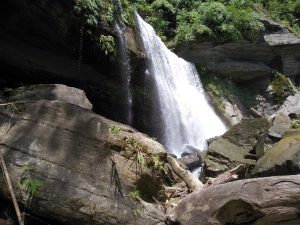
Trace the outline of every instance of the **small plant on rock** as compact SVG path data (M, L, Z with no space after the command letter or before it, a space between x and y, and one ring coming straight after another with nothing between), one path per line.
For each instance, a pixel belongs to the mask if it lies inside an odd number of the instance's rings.
M31 174L34 170L32 166L26 165L24 166L22 166L18 168L24 171L25 171L25 175L21 180L18 185L18 188L25 191L25 192L29 194L28 200L28 204L30 204L31 200L38 194L39 189L43 186L44 182L43 181L39 179L35 179L31 177Z
M121 131L121 128L114 126L110 128L109 129L110 133L114 135L119 135Z
M125 151L124 156L128 159L132 160L135 164L137 168L138 171L142 171L143 168L147 168L153 170L151 171L155 173L160 172L165 172L164 165L164 164L159 155L151 153L148 151L148 147L139 143L133 138L129 138L125 137L122 141L123 141L123 147Z

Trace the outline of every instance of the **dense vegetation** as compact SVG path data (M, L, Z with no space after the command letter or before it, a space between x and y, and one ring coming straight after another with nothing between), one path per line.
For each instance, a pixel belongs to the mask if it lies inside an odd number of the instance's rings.
M222 0L132 0L136 5L138 11L145 16L147 21L152 24L163 40L175 40L175 44L182 43L209 38L218 41L245 39L253 40L259 32L263 31L264 27L260 20L259 11L262 11L278 21L282 22L300 35L299 23L300 5L300 0Z
M244 39L251 40L255 40L258 34L265 29L263 24L260 20L260 12L267 14L274 19L283 23L300 36L299 18L300 14L300 0L106 0L102 1L98 0L77 0L74 9L75 13L80 16L86 32L96 39L101 49L107 54L114 55L114 45L112 36L108 37L99 34L97 30L110 27L115 17L119 14L122 21L126 24L133 27L135 26L134 17L135 8L155 29L162 40L174 44L186 43L197 40L209 39L217 41L239 40Z

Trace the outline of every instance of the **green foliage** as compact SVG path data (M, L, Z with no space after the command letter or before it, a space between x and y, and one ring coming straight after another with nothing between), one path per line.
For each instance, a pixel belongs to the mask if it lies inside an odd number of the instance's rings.
M292 127L293 129L297 129L300 128L300 120L293 120L292 123Z
M284 0L286 1L280 0L258 0L257 3L270 14L271 17L276 20L284 24L289 27L299 36L300 36L300 25L299 21L300 15L300 0Z
M252 87L239 87L233 83L216 76L212 73L211 73L204 68L199 68L201 77L201 80L205 89L212 97L213 104L218 107L220 111L224 112L225 108L224 102L224 98L230 102L234 102L236 97L240 100L242 104L248 108L255 106L258 103L256 97L257 93L254 92L251 88Z
M74 7L74 11L75 13L83 18L85 24L91 27L97 27L100 21L104 23L108 23L112 22L113 18L113 7L112 3L108 4L105 2L97 0L76 0L75 6Z
M150 153L148 150L147 146L143 145L139 143L133 138L129 138L125 137L122 141L123 141L123 149L125 150L124 155L126 158L132 160L140 172L143 168L147 168L152 170L152 172L156 173L161 172L165 172L164 165L164 163L159 155Z
M282 104L285 100L288 95L290 95L294 94L295 90L293 85L289 78L282 74L278 72L277 72L271 84L272 85L272 89L274 93L274 95L273 95L275 103L280 104Z
M145 0L131 0L132 4L133 2L135 6L136 7L138 12L143 16L144 16L145 20L152 25L155 29L157 33L161 38L164 41L174 36L175 34L175 22L178 0L149 0L151 1Z
M44 183L42 180L38 179L34 179L30 177L31 172L34 172L34 168L32 166L28 165L23 165L25 166L19 166L18 169L23 170L25 173L25 177L19 182L18 187L19 188L26 191L26 193L29 193L29 201L37 195L39 190L43 185Z
M44 182L42 180L38 179L35 179L27 178L23 180L19 183L19 186L20 188L25 190L30 194L31 198L35 197L41 187L43 186Z
M175 40L177 44L180 43L193 41L209 37L217 41L221 41L245 39L254 40L259 32L263 30L264 28L263 24L259 21L259 17L248 4L238 1L230 1L227 3L219 1L209 1L205 2L199 2L195 3L191 10L182 9L178 12L176 34Z
M139 190L137 189L135 189L131 191L130 190L129 194L132 199L137 200L137 201L141 199L141 194Z
M289 0L285 1L279 0L130 0L135 4L138 11L155 29L163 40L175 40L175 44L185 43L197 40L204 40L208 38L218 41L239 40L244 39L254 41L259 33L265 29L259 18L259 11L264 10L268 12L273 18L282 22L290 27L294 31L299 34L300 32L299 24L300 6L300 0Z
M109 129L110 133L114 135L119 135L121 131L121 128L114 126L110 128Z
M116 55L116 50L114 38L110 35L100 35L99 39L100 49L106 54L104 55L109 55L113 57Z

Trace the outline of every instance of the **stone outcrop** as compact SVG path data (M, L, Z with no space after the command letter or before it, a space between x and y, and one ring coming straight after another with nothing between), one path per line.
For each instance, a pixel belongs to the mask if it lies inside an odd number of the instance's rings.
M241 225L248 224L262 225L281 224L300 224L300 219L299 215L300 211L300 175L282 176L262 178L242 180L214 186L193 193L185 198L173 209L168 212L169 224L191 225L208 224L220 225L229 224Z
M30 86L20 87L16 89L6 90L4 95L8 96L6 100L11 102L18 101L35 101L43 99L46 100L58 100L76 105L86 109L91 110L93 106L87 98L85 92L79 89L60 84L42 84L40 85L34 85Z
M273 21L265 16L263 16L262 21L267 29L260 39L254 42L244 41L236 41L223 43L203 42L197 42L179 46L176 51L183 58L198 65L204 66L208 69L228 78L235 81L243 81L252 80L256 78L269 78L269 77L274 69L294 78L300 74L300 63L299 59L300 55L300 39L292 33L285 27Z
M147 224L164 224L164 215L157 205L153 205L152 195L158 199L164 199L164 189L161 178L152 175L152 171L145 168L142 173L137 173L138 165L124 154L125 140L130 140L133 145L144 146L149 154L157 154L165 157L165 150L160 144L130 127L107 119L79 106L58 100L42 100L14 103L14 108L18 108L17 112L7 105L0 108L0 128L1 132L0 143L0 149L8 168L18 200L26 205L31 196L23 189L17 189L17 184L27 179L38 180L42 182L37 194L33 196L28 207L29 212L68 224L77 225L90 223L95 224L128 224L132 225ZM0 181L0 191L2 196L9 196L2 175ZM141 198L140 202L135 201L130 193L136 189L141 194L135 198ZM68 87L71 94L73 89Z
M264 118L260 118L258 119L243 119L241 123L234 126L223 135L209 142L208 150L205 156L204 161L204 171L206 176L211 177L215 177L220 174L226 171L235 167L240 164L244 164L250 166L255 165L258 155L264 148L263 141L262 141L270 126L269 122Z

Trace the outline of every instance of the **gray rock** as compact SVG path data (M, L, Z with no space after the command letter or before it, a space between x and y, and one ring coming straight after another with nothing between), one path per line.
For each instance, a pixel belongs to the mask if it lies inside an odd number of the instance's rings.
M256 148L260 149L257 151L261 151L262 146L260 146L263 141L264 135L266 133L270 126L269 122L263 118L257 119L243 119L241 123L234 126L230 129L222 136L213 140L209 143L208 150L204 158L204 172L207 177L215 177L220 174L226 171L231 169L240 164L244 164L249 166L253 166L256 162L255 160L257 156Z
M287 115L287 116L291 114L300 115L300 94L298 93L294 95L288 97L276 112L270 116L270 119L274 118L275 116L280 114Z
M245 115L246 114L242 112L241 107L242 109L241 105L237 101L232 103L224 99L223 101L225 106L224 113L223 112L224 117L228 120L231 126L233 126L241 122Z
M146 146L149 152L161 154L166 154L162 145L128 126L114 122L78 106L60 101L41 100L34 102L28 102L23 105L23 111L13 117L2 110L0 119L1 143L1 150L11 176L15 190L20 181L28 177L43 181L43 185L28 207L29 212L68 224L81 225L89 223L96 224L128 224L132 225L145 224L162 224L165 220L164 215L157 206L153 206L151 201L147 203L138 203L131 198L129 193L137 187L144 195L148 194L147 201L153 196L160 198L163 189L161 181L151 176L151 172L145 169L142 175L137 174L134 162L123 156L124 144L123 140L126 138L133 139L135 143L141 146ZM2 176L0 176L0 191L3 196L9 196ZM20 202L26 204L29 195L22 191L16 196ZM34 169L28 172L20 169L20 166L30 166Z
M287 28L275 22L263 14L261 19L266 28L266 32L256 42L242 41L234 41L225 43L201 42L196 42L186 45L179 46L176 50L177 54L191 62L205 67L209 70L216 73L229 78L234 81L245 81L259 77L267 77L271 74L271 70L275 69L280 71L289 76L297 76L300 72L300 39Z
M277 114L273 119L272 124L269 130L268 134L269 136L281 139L282 138L286 131L288 131L292 124L292 122L289 116L282 114Z
M210 144L204 160L204 168L205 176L210 177L215 177L220 174L235 167L240 164L251 165L255 165L255 160L247 159L246 156L248 153L248 149L244 148L232 143L226 139L222 138L218 138L218 139L214 141Z
M300 224L300 218L297 216L300 212L300 175L292 176L281 176L241 180L214 186L195 192L182 199L177 206L167 212L169 224L192 225L213 225L236 224L255 224L259 225L284 224Z
M49 100L59 100L79 106L83 108L91 110L93 106L87 98L85 92L79 89L60 84L41 84L39 85L35 85L22 87L15 89L10 93L11 97L10 96L9 101L16 101L14 100L23 101L33 101L42 99Z
M180 158L178 160L179 162L184 164L188 170L192 171L193 170L197 168L202 166L202 160L200 154L199 154L194 153Z
M267 77L271 75L272 73L272 69L268 66L264 64L260 63L240 62L234 61L230 61L232 62L224 62L218 63L215 65L215 69L216 73L222 76L230 77L232 79L236 81L245 81L253 79L260 77Z
M267 175L275 175L298 174L300 171L300 137L299 132L295 134L287 137L276 143L270 148L267 151L264 156L259 159L252 173L256 176Z

